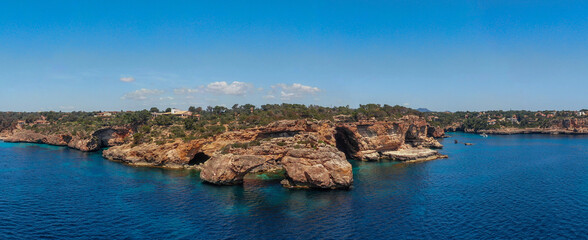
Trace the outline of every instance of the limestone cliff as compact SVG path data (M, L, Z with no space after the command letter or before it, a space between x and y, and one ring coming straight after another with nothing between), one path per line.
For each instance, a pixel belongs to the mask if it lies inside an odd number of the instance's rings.
M424 119L416 116L406 116L395 122L381 121L371 121L341 124L336 127L337 148L346 154L347 158L357 159L365 161L370 161L386 159L398 160L390 157L390 154L383 154L386 152L403 150L404 149L419 149L442 148L441 144L433 138L429 132L431 128Z
M406 116L396 121L333 122L301 119L276 121L265 126L241 130L225 132L216 136L188 141L179 140L133 144L128 138L134 131L124 128L106 128L95 131L89 136L83 138L66 134L45 135L26 130L15 130L4 140L8 142L30 142L66 146L84 151L94 151L108 146L102 153L105 158L134 165L200 169L201 179L212 184L225 185L241 184L248 173L276 172L284 174L283 186L289 188L349 189L353 182L352 166L346 159L356 159L365 161L385 159L403 161L428 160L444 157L436 151L430 149L443 147L432 137L442 136L442 132L428 125L423 118L415 116Z
M29 130L15 129L2 140L6 142L15 142L38 143L60 146L67 146L71 148L86 152L99 150L102 148L117 145L122 143L126 137L132 134L132 132L129 128L105 128L96 131L89 136L80 136L68 134L42 134Z

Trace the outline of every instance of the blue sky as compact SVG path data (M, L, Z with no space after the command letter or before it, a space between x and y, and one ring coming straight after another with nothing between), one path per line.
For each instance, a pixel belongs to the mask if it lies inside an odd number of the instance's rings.
M588 109L588 2L584 1L136 1L31 1L0 1L0 111L136 110L153 106L185 108L189 106L278 103L285 102L330 106L378 103L436 110L541 109Z

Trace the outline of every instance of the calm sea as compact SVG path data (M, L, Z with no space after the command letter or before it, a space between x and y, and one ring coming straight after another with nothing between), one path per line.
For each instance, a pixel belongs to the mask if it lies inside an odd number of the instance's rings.
M444 139L446 159L412 164L385 162L354 162L354 188L349 191L310 191L285 189L269 176L249 176L244 186L218 187L201 183L197 172L128 166L103 159L99 153L84 153L65 148L31 144L0 143L0 239L37 239L42 238L71 239L362 239L523 239L588 238L588 137L572 136L524 135L482 137L472 134L454 133L452 138ZM461 142L473 142L475 146L464 146ZM455 138L461 144L453 144Z

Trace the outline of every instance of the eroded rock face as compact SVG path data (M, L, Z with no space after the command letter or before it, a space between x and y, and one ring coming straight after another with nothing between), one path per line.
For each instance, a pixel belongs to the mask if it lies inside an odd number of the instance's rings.
M427 135L428 137L439 138L445 137L445 134L444 129L438 126L434 127L435 126L428 126L427 133Z
M71 148L78 149L78 150L87 152L100 150L101 148L100 142L98 138L93 137L89 139L80 139L76 137L77 138L72 138L72 139L68 144L67 146Z
M245 175L253 170L253 169L262 165L267 161L264 157L252 155L219 154L212 157L212 158L205 162L200 173L201 179L212 184L223 185L230 185L241 184Z
M65 146L82 151L96 151L102 148L124 143L124 138L132 133L129 129L123 128L107 128L105 129L101 129L86 138L81 138L77 136L73 136L66 134L55 134L47 135L28 130L15 130L3 140L7 142L15 142L38 143L60 146Z
M14 130L12 134L4 139L5 142L17 142L38 143L44 143L42 139L47 138L44 135L27 130L22 130L18 131Z
M351 187L353 180L352 166L346 159L344 154L333 147L321 147L317 149L291 149L281 161L286 173L286 178L282 182L283 186L289 188L310 188L333 189L347 189Z
M10 137L14 141L36 142L57 145L64 145L84 151L92 151L109 146L110 148L103 151L103 156L108 159L136 165L200 169L201 179L212 184L225 185L241 184L245 175L249 173L270 172L284 173L285 178L282 182L284 187L295 188L344 189L350 188L353 182L352 165L346 160L351 158L375 161L385 159L408 161L414 158L432 158L438 156L438 152L425 148L442 147L433 137L440 135L437 129L429 127L424 119L416 116L407 116L397 121L365 121L359 122L339 121L335 124L329 121L291 120L278 121L262 127L226 132L213 137L186 142L178 140L161 144L147 143L135 145L124 140L133 133L129 130L110 128L98 130L88 137L83 139L66 135L55 135L47 136L29 131L13 133ZM418 152L406 151L415 149L423 150Z
M134 146L131 144L126 144L112 147L103 151L103 157L104 157L110 160L120 161L127 164L145 166L154 166L174 168L194 168L199 169L198 165L202 161L193 161L197 155L201 156L206 159L209 155L199 151L206 140L194 140L186 143L179 140L171 143L166 143L162 145L158 145L154 143L142 144Z
M301 132L292 136L264 138L251 142L225 147L212 158L202 165L201 178L207 182L220 185L242 184L242 176L248 173L271 172L285 172L286 178L294 180L285 182L285 186L295 188L348 188L351 183L341 179L340 174L335 173L325 174L332 170L339 171L336 166L347 163L343 154L334 147L321 140L318 132ZM311 175L310 179L300 179L295 175L291 179L289 174L297 174L297 167L309 165L299 171ZM336 181L324 179L324 177L336 179ZM351 166L349 163L349 171Z
M109 147L124 144L125 140L125 138L129 136L132 132L130 129L126 128L104 128L106 129L102 129L98 130L91 135L96 138L98 142L99 140L99 145L102 147Z
M201 169L201 180L218 185L228 185L241 184L245 175L249 173L270 172L284 173L285 178L282 182L285 188L299 188L344 189L351 187L353 180L351 164L346 159L351 158L374 161L384 159L402 160L414 156L425 158L437 156L437 151L431 150L416 154L394 155L393 151L417 148L422 149L441 145L430 136L429 127L424 119L414 116L409 116L393 122L377 121L353 122L340 122L336 125L329 121L287 120L275 122L263 127L227 132L210 138L195 140L186 143L181 141L159 145L153 143L136 145L125 144L105 150L103 154L106 158L136 165L143 165Z
M413 148L442 148L442 145L431 136L438 136L444 131L429 126L424 119L416 116L406 116L395 122L383 121L371 121L347 123L337 126L335 135L338 149L344 152L347 158L357 159L367 161L374 161L382 159L391 159L385 155L382 152ZM429 129L435 130L430 134Z
M325 145L315 148L302 148L296 149L291 146L287 147L282 147L270 142L261 145L246 149L237 149L232 152L243 153L244 155L230 153L224 154L217 154L203 164L200 175L201 179L209 183L220 185L233 185L243 183L243 178L246 174L264 171L269 171L284 170L286 179L282 182L285 188L293 188L347 189L352 185L353 181L352 166L346 159L343 153L331 146Z
M247 149L235 148L230 148L228 153L239 155L261 155L269 160L254 171L282 169L276 161L282 158L288 150L299 142L315 142L321 141L335 145L333 135L334 130L329 121L284 120L275 122L263 127L234 131L229 131L210 138L194 140L186 143L179 141L157 145L152 143L139 145L125 144L109 148L102 153L105 158L135 165L158 166L177 168L189 168L202 169L198 164L189 164L198 152L210 156L214 156L230 145L237 143L247 143L255 141L263 142L262 146L253 146ZM302 147L311 147L308 143Z

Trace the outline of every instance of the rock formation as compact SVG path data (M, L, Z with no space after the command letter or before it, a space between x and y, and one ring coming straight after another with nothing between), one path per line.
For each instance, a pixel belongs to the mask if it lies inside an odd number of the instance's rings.
M317 149L296 149L290 150L281 162L286 172L286 178L282 182L283 186L290 188L304 188L345 189L350 187L353 182L352 166L345 158L344 154L333 147L324 146Z
M83 137L77 136L73 136L69 134L48 134L48 135L39 133L29 130L13 130L11 134L2 140L6 142L15 142L38 143L60 146L67 146L74 149L87 152L100 150L101 148L113 146L122 143L124 138L132 134L132 131L126 128L106 128L98 130L89 136Z
M261 156L249 155L218 154L205 162L200 175L201 179L207 182L219 185L233 185L242 183L244 176L255 168L264 164L267 159Z
M174 168L198 168L197 165L209 159L210 156L198 151L202 148L203 140L194 140L186 143L180 140L177 140L173 142L160 145L153 143L134 145L129 143L112 147L103 151L103 156L110 160L119 161L130 165L151 166Z
M348 123L336 127L337 148L346 154L347 158L358 159L364 161L374 161L384 159L396 160L384 154L383 152L400 150L405 149L419 149L440 148L443 146L434 139L428 131L432 127L429 127L424 119L414 116L405 116L398 121L392 122L374 121L370 122Z
M101 129L84 138L65 134L45 135L25 130L16 130L4 141L19 142L31 142L65 146L85 151L94 151L108 146L103 152L104 158L134 165L200 169L201 180L218 185L231 185L243 183L244 178L248 173L276 172L284 175L282 183L285 188L349 189L353 182L352 166L346 159L356 159L366 161L387 159L401 161L428 160L445 157L432 149L442 147L433 137L443 137L442 130L428 125L424 119L416 116L406 116L396 121L363 121L359 122L339 121L335 123L330 121L294 120L276 121L266 126L227 132L211 137L184 142L180 139L170 142L133 144L127 137L133 134L131 130L123 128L107 128Z

